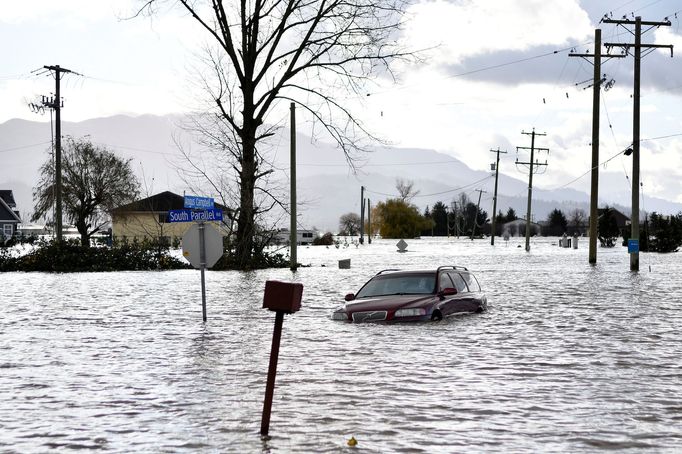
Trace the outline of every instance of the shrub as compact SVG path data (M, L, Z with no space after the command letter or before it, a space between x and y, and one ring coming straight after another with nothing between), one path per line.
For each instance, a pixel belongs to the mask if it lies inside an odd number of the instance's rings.
M334 240L332 232L328 232L323 235L314 239L312 244L315 245L326 245L326 246L334 244Z

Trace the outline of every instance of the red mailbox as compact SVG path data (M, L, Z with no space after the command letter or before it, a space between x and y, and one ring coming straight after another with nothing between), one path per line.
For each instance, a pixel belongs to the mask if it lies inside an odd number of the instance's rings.
M272 311L282 311L288 313L293 313L299 311L301 307L301 302L303 290L303 285L299 283L293 283L277 281L266 281L264 295L263 308L267 308Z

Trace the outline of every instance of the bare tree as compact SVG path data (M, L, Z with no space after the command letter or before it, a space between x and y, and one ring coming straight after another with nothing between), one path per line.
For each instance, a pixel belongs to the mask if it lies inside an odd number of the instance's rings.
M399 199L404 202L410 202L412 198L419 194L420 191L414 189L414 181L406 180L402 178L396 178L396 189L399 194Z
M143 0L138 13L154 13L163 4L178 5L203 28L213 45L207 48L206 59L213 72L200 75L201 82L207 89L215 109L211 122L216 126L208 137L214 146L224 150L231 161L237 180L239 203L237 219L236 261L246 269L254 252L255 208L258 196L268 199L267 189L260 181L269 174L258 146L274 133L266 124L268 116L280 100L295 103L319 121L345 154L352 166L352 151L362 148L360 138L371 136L352 112L344 105L349 93L361 94L363 86L383 71L390 73L389 65L394 59L410 57L409 53L399 47L397 35L407 3L403 0L263 0L235 2L220 0Z
M587 221L587 215L584 209L577 208L570 211L568 215L568 225L574 228L577 232L581 232Z
M341 216L339 220L339 234L353 236L359 233L361 223L361 219L358 214L353 212L349 212Z
M139 193L139 184L130 166L130 160L123 160L105 148L96 147L90 142L84 139L77 140L69 137L63 150L62 161L62 188L64 211L70 222L74 224L81 236L81 245L89 246L91 236L101 230L108 221L110 210L120 205L133 201ZM35 207L32 221L38 220L50 211L54 202L55 165L50 158L40 167L41 178L33 193Z

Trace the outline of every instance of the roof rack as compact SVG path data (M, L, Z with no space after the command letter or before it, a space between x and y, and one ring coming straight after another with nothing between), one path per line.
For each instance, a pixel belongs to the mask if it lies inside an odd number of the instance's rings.
M448 269L459 270L468 271L468 269L467 268L463 266L450 265L448 266L440 266L437 268L437 272L439 272L444 269Z
M379 275L386 272L396 271L400 271L400 269L386 269L379 271L375 276Z

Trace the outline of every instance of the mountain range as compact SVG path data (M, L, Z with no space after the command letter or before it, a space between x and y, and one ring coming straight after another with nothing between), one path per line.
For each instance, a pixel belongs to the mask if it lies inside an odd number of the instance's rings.
M348 212L359 212L362 185L372 205L397 194L396 179L400 178L414 182L414 188L420 192L411 200L422 211L439 200L448 205L463 192L476 204L481 191L480 207L491 215L494 183L494 171L472 169L460 160L435 150L378 146L355 157L356 171L351 170L343 153L334 146L297 133L297 182L299 226L327 231L337 231L339 217ZM105 146L130 161L142 184L142 192L149 195L167 190L182 194L189 190L184 177L190 168L176 144L183 143L186 149L197 149L197 145L182 127L183 117L175 115L159 116L148 115L134 116L121 115L78 122L62 122L62 136L87 137L96 144ZM40 165L51 157L51 122L14 119L0 125L0 189L12 189L22 218L27 220L32 210L32 189L38 181ZM558 208L566 214L577 208L589 211L589 175L579 180L585 191L569 188L550 190L533 187L532 217L537 221L544 220L553 209ZM519 216L526 216L528 176L520 173L510 159L503 159L500 164L497 209L506 212L511 206ZM600 206L608 204L629 215L630 190L616 174L603 172L600 176ZM289 131L280 130L274 138L268 157L276 170L273 178L288 188L289 146ZM640 208L665 214L682 212L682 204L644 196ZM203 195L213 195L207 188ZM281 227L289 226L283 220Z

